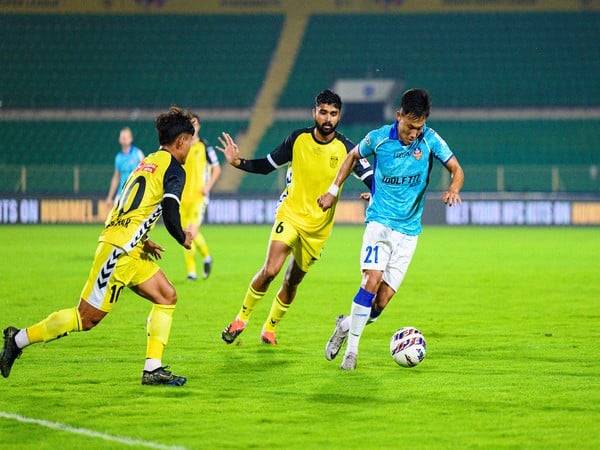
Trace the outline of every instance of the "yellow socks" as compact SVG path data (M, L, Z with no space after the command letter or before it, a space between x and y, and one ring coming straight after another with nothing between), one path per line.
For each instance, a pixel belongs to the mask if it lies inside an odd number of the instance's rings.
M175 305L164 305L154 304L147 320L147 347L146 358L157 360L161 360L165 347L168 343Z
M201 232L198 232L193 242L195 247L198 249L203 259L205 259L210 256L209 250L206 241Z
M193 245L190 250L186 249L184 249L184 257L187 274L196 274L196 266L195 257L196 249Z
M263 327L263 331L271 332L275 332L277 326L291 305L283 304L277 295L274 300L268 317Z
M65 309L52 313L45 319L26 329L27 334L30 343L48 342L66 335L70 332L75 331L81 331L81 319L77 307Z
M237 318L247 323L255 307L258 302L266 293L257 291L250 285L247 291L244 299L243 304L237 316Z

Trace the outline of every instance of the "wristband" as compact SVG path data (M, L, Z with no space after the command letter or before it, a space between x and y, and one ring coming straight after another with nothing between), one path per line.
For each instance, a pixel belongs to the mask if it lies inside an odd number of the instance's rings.
M337 197L339 192L339 186L338 186L334 183L332 183L328 190L328 194L329 193L335 197Z

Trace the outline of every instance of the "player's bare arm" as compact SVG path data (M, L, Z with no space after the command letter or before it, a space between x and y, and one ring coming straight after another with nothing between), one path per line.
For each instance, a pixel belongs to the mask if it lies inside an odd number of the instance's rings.
M464 172L457 159L454 155L445 165L448 171L450 172L452 180L447 190L442 195L442 201L450 207L461 203L460 191L464 184Z
M109 191L105 200L107 204L111 204L113 200L115 194L119 183L120 174L118 170L115 170L111 179L110 188L109 186Z
M203 190L203 194L206 195L204 196L209 195L214 185L219 178L222 172L220 165L211 165L210 168L210 177L208 181L206 183Z
M345 181L352 171L357 162L361 157L358 151L358 145L348 153L338 172L334 181L328 192L322 195L318 198L317 202L323 211L330 209L336 202L339 189Z

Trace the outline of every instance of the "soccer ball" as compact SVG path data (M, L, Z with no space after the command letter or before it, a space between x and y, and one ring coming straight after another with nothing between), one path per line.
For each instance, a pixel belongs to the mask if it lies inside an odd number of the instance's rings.
M390 347L390 353L395 362L401 366L406 367L413 367L419 364L426 356L426 342L424 337L418 329L411 327L403 327L395 332L391 338Z

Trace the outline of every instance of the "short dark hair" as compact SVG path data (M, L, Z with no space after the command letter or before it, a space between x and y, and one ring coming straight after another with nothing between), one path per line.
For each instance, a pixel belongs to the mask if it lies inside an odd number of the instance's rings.
M183 109L172 105L168 112L161 114L156 118L155 125L158 132L158 136L160 145L167 145L173 143L178 136L183 133L193 135L194 133L194 129L191 120L192 117L190 113Z
M427 118L430 113L431 104L429 95L427 91L423 89L409 89L403 93L401 101L401 109L404 114L419 118L423 117Z
M315 98L315 108L321 104L327 104L332 105L341 110L342 106L342 101L339 95L332 91L327 89L319 93Z

